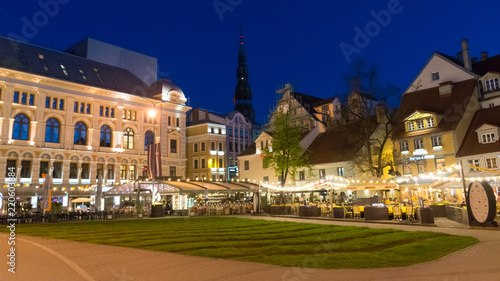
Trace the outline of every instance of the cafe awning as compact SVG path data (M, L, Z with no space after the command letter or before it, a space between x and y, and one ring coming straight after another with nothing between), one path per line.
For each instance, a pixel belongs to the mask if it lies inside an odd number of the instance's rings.
M393 183L379 183L369 184L363 183L365 184L351 184L346 187L346 190L356 191L367 190L385 190L398 189L398 185Z

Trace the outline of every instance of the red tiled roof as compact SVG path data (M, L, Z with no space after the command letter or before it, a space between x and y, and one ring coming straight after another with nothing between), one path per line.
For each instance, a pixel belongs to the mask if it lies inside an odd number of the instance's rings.
M495 126L500 126L500 106L498 106L493 108L483 109L476 112L472 121L470 125L460 148L455 157L463 157L472 155L476 155L495 152L500 152L500 141L497 140L496 142L488 144L483 144L479 143L477 134L475 131L479 128L485 124L489 124Z
M416 135L448 131L454 130L462 118L468 104L476 86L476 79L470 79L453 84L453 89L451 95L441 97L439 93L439 86L418 91L405 93L402 98L401 105L397 112L397 119L401 121L396 127L393 134L394 139L409 137ZM442 118L435 128L410 132L405 132L404 122L401 122L417 110L432 112L441 114Z

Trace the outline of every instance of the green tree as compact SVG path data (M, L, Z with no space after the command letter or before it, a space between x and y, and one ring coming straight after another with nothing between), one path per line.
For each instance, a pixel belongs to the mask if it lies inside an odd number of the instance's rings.
M290 103L281 103L273 115L271 127L271 133L273 138L270 147L263 150L262 154L265 167L273 168L277 176L280 177L280 185L284 186L289 176L294 180L297 170L305 168L311 172L312 168L309 164L309 152L301 147L301 138L303 134L303 128L292 113Z

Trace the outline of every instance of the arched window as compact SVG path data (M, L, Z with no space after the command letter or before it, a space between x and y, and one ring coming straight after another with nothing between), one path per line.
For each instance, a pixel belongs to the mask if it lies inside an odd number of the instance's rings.
M149 145L154 144L154 137L155 137L153 132L151 131L146 131L145 136L145 150L147 150L147 146Z
M87 143L87 126L84 122L80 121L75 124L74 133L74 144L79 145L86 145Z
M124 132L123 148L126 149L133 149L134 147L134 131L130 128L126 128Z
M100 146L103 147L111 147L112 139L112 132L111 128L107 125L103 125L100 130Z
M45 142L58 143L59 143L60 127L60 123L58 119L54 118L49 118L46 123L45 132Z
M17 115L16 115L14 119L13 133L12 136L13 139L24 140L28 140L29 134L30 118L26 115L21 113Z

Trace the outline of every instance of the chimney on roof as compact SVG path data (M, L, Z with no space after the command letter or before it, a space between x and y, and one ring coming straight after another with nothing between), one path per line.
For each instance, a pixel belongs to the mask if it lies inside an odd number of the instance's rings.
M456 56L458 61L460 61L463 65L464 61L463 58L463 54L460 50L460 52L457 52L457 56Z
M385 106L381 104L377 104L375 107L376 113L377 123L380 124L387 124L388 120L386 114L386 110Z
M473 64L479 61L477 57L475 57L471 59L471 63Z
M447 97L452 95L453 83L454 82L448 81L446 82L440 83L439 90L440 97Z
M199 113L200 109L198 108L194 109L193 110L191 116L192 122L200 120L199 119Z
M464 65L465 68L470 71L472 70L472 65L469 52L468 45L468 40L466 39L462 39L461 43Z
M488 52L484 52L484 51L480 53L480 57L481 61L485 61L488 57Z

